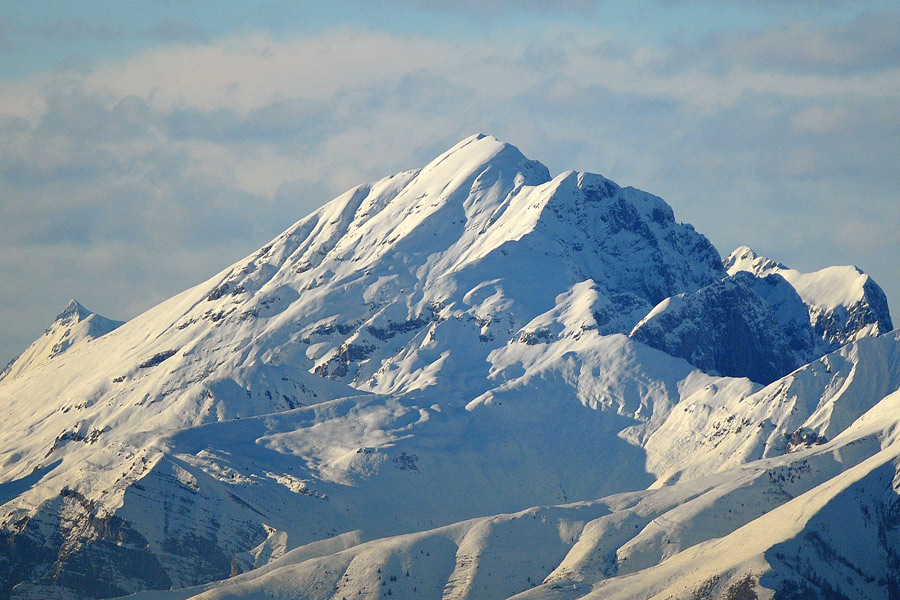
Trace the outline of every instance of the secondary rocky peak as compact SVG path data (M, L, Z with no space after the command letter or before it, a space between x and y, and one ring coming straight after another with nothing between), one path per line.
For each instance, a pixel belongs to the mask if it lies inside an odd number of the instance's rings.
M803 303L791 286L783 278L774 274L759 278L747 272L738 272L692 294L683 294L667 299L655 307L631 332L631 337L674 356L682 357L707 372L737 377L747 377L755 382L768 383L775 380L824 353L824 349L817 346Z
M758 382L768 383L852 341L885 333L893 329L886 298L880 287L856 266L829 267L813 273L802 273L754 252L749 246L739 246L723 262L727 277L693 294L686 294L660 303L631 333L632 337L675 356L680 356L704 370L730 376L746 376Z
M739 271L747 271L752 273L757 276L763 276L774 271L783 270L789 268L779 263L766 257L758 255L752 248L746 245L742 245L733 250L723 262L723 265L730 276Z
M97 338L117 328L122 322L108 319L87 309L75 299L71 299L46 330L44 334L8 365L0 374L0 379L12 378L43 364L85 341Z
M70 299L63 311L57 316L54 322L67 323L73 323L81 321L96 313L94 313L87 309L76 300L74 299Z
M855 266L833 266L809 273L804 273L757 254L747 246L741 246L733 251L723 263L730 276L745 270L758 278L777 273L793 286L808 309L809 319L817 334L824 341L826 350L833 350L851 341L874 335L879 335L892 330L893 326L886 297L882 289L871 277Z

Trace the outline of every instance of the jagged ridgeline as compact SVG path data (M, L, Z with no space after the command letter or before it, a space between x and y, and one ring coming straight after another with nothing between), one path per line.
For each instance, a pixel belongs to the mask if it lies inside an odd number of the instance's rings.
M897 412L900 353L882 290L856 267L834 267L806 275L739 247L725 261L705 237L677 219L663 199L590 173L566 172L556 176L511 145L480 135L467 138L424 167L352 189L306 217L246 259L124 324L95 315L73 301L44 334L0 375L0 598L106 598L138 593L138 598L508 598L614 598L891 597L898 585ZM840 534L848 521L861 536Z

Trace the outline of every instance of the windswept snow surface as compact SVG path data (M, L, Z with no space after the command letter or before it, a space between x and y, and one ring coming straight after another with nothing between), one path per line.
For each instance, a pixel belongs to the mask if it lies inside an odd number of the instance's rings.
M796 276L745 251L722 262L713 246L657 197L588 173L551 174L510 145L479 134L466 139L424 167L352 189L301 220L250 257L119 327L73 304L0 380L0 591L0 598L360 598L633 598L858 597L889 598L898 585L897 404L900 394L900 335L874 336L890 323L865 275ZM848 518L876 544L841 533ZM754 364L747 377L727 376L731 365Z

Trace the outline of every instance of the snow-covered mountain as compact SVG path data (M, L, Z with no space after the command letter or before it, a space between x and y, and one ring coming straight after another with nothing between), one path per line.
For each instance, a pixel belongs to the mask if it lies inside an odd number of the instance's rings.
M810 322L818 336L832 349L851 341L865 337L885 333L893 329L886 296L880 287L856 266L832 266L813 273L801 273L765 257L758 256L749 246L740 246L725 259L724 264L729 274L746 271L760 278L774 274L784 278L795 290L807 307Z
M45 332L20 355L8 364L0 374L0 379L17 376L30 369L37 367L62 354L71 348L99 337L120 326L123 322L108 319L87 309L73 299L67 305Z
M636 325L630 335L641 342L687 360L705 371L732 376L745 376L757 381L768 383L821 356L851 341L888 332L893 328L886 298L880 287L857 267L831 267L812 274L804 274L756 254L748 246L741 246L723 261L729 276L692 293L682 293L661 302Z
M72 305L0 380L0 598L104 598L136 593L142 598L281 598L732 597L803 596L889 597L897 578L896 410L900 377L900 336L890 333L886 301L875 283L853 267L804 276L740 249L723 263L714 247L659 198L588 173L567 172L555 177L510 145L481 134L464 140L424 167L352 189L295 224L266 246L221 273L120 326ZM856 506L868 511L858 526L880 539L873 547L839 534L841 519L854 518Z

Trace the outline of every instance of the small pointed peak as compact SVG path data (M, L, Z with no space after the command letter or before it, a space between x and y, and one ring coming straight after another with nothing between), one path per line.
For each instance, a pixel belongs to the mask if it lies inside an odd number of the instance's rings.
M59 322L68 322L72 321L76 322L80 321L94 313L82 306L76 299L70 299L62 313L57 316L55 320Z
M741 245L734 249L729 255L726 260L726 262L734 262L738 260L752 260L758 257L757 253L748 245Z
M78 301L74 299L70 299L65 309L67 311L84 310L84 307Z
M502 144L507 145L508 144L499 140L499 139L492 135L481 132L477 132L464 138L460 143L468 143L475 142L483 140L487 140L493 142Z
M503 142L492 136L482 133L476 133L463 139L447 150L444 154L449 155L461 152L469 153L474 151L475 153L481 152L496 153L512 145Z
M751 272L757 276L763 276L769 273L782 271L789 269L786 265L764 256L759 255L750 247L746 245L741 245L731 252L723 261L723 265L727 272L732 275L739 271L747 271Z
M727 272L732 275L739 271L749 271L758 276L762 276L764 272L775 270L787 269L787 267L773 260L758 254L748 245L741 245L731 252L723 261L723 265Z

